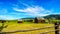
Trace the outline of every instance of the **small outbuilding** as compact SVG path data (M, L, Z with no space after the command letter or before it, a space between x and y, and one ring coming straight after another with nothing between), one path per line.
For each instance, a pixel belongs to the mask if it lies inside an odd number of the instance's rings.
M18 19L18 23L22 23L23 22L22 19Z
M6 22L6 20L0 20L0 23L2 23Z

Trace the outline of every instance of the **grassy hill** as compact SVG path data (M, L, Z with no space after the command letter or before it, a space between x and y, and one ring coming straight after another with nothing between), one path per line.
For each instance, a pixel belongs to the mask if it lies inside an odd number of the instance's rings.
M58 20L60 20L60 14L52 14L50 15L44 16L44 18L48 19L53 17L54 18Z

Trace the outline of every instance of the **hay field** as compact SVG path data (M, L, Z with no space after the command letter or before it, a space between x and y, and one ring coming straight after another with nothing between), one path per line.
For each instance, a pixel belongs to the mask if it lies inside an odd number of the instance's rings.
M29 23L31 24L27 23L28 24L22 23L5 23L8 24L8 27L3 29L2 31L4 32L8 32L18 30L23 30L36 28L40 28L48 26L55 26L52 24L44 24L38 23L40 24ZM40 34L42 32L51 31L49 30L54 30L54 28L46 28L48 29L38 30L26 32L21 32L11 33L14 34ZM51 33L46 33L49 34L54 34L54 32L49 32Z

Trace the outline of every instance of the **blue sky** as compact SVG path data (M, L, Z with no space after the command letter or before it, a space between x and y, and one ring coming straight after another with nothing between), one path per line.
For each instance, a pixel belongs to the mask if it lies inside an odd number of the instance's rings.
M0 19L9 19L9 20L13 19L17 19L27 17L32 17L41 16L45 16L51 14L60 14L60 0L0 0Z

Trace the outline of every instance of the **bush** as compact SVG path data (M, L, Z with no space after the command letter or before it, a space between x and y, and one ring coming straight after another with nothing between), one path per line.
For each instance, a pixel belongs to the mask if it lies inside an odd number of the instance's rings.
M60 24L60 20L53 20L50 22L55 23L56 23L56 22Z

